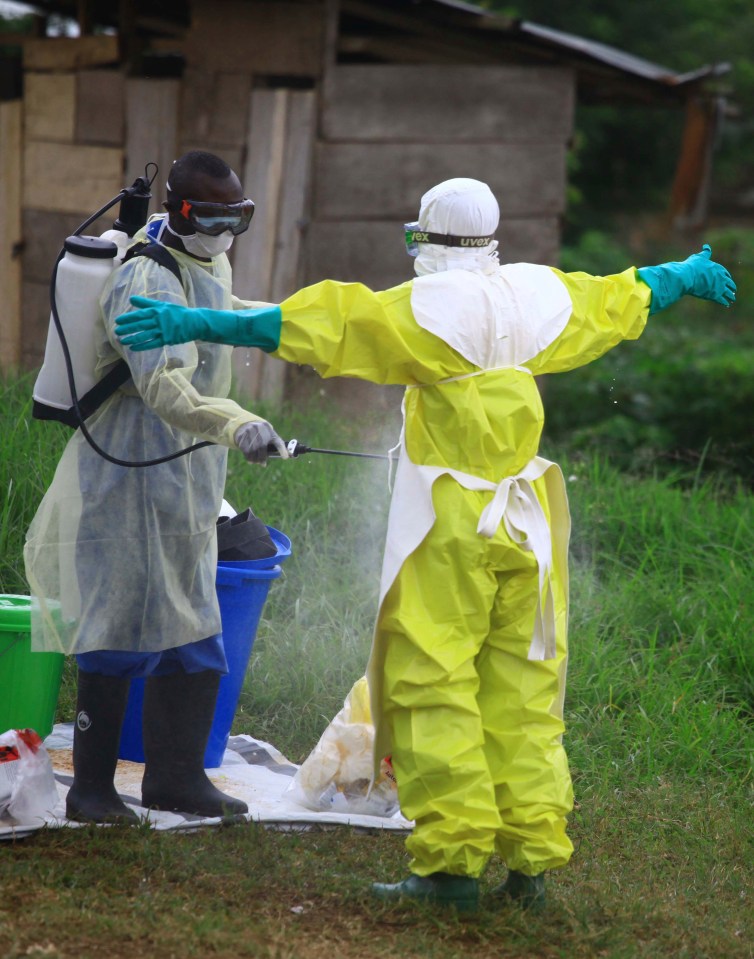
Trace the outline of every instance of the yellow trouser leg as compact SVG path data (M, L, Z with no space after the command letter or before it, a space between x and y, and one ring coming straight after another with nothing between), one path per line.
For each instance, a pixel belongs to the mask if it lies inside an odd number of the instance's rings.
M463 501L469 494L443 478L436 483L436 492L454 501L437 509L438 520L429 535L405 564L384 602L380 617L380 631L385 650L383 697L383 720L388 724L402 813L417 824L406 845L413 858L410 869L421 876L438 871L478 877L491 853L501 824L484 747L484 735L477 697L479 682L475 661L487 633L497 584L495 575L479 561L486 546L475 533L476 519L485 501L474 495L471 505Z
M500 575L500 587L491 619L490 636L478 660L480 683L479 703L485 730L485 749L496 790L496 801L503 821L495 847L509 868L531 875L568 863L573 847L566 833L566 817L572 808L572 788L566 755L560 739L563 733L562 702L566 660L567 624L565 586L557 577L553 582L557 629L557 659L531 662L527 657L535 615L538 588L536 566Z

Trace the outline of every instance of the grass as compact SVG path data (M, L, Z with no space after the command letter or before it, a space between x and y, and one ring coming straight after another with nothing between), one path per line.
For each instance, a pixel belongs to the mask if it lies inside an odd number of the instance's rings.
M0 957L205 957L480 957L738 959L754 957L754 833L752 829L754 680L750 529L754 528L754 496L742 487L692 476L630 477L595 459L565 464L573 514L571 654L566 737L577 802L570 824L576 852L570 866L551 876L551 908L541 917L488 907L465 921L423 910L377 905L368 898L369 882L404 877L407 861L400 836L359 834L352 831L273 832L253 825L178 835L135 829L50 830L0 848ZM384 464L316 455L255 470L232 455L226 497L239 509L250 504L265 521L290 535L295 550L269 594L234 729L269 740L296 762L304 759L364 668L376 604L379 564L389 495ZM5 385L0 480L9 493L2 517L1 585L4 592L25 592L20 555L24 531L51 475L65 432L28 421L28 380ZM387 449L378 419L339 426L331 416L310 411L273 417L282 434L336 449ZM68 669L58 718L70 719L73 684ZM503 865L493 861L485 877L485 889L504 878Z

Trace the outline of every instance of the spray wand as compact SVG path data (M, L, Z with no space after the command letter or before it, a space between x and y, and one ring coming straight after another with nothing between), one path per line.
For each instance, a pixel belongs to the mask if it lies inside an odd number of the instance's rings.
M385 454L346 451L309 447L295 439L291 439L286 445L289 457L294 458L303 455L312 453L347 456L363 458L379 459L386 460L390 458ZM271 457L280 457L275 445L271 444L268 447L268 455Z

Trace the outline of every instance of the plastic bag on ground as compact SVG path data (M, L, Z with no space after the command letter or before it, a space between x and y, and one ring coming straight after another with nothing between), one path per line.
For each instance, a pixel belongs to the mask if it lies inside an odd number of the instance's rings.
M51 761L39 735L32 729L10 730L0 736L0 818L11 819L19 823L29 824L45 818L52 814L58 801L58 794Z
M317 745L299 769L288 790L290 798L309 809L324 811L348 812L389 818L399 811L397 788L388 756L381 763L380 774L372 786L374 730L371 718L367 680L363 677L354 684L347 697L343 707L324 732Z

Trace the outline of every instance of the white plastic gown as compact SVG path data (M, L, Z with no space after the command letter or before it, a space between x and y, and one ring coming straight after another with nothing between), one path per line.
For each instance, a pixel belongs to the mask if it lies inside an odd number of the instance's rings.
M147 258L138 256L114 270L101 299L101 323L98 327L98 372L103 376L120 356L128 362L133 378L88 419L86 425L97 444L115 457L132 462L158 458L206 439L216 444L157 466L130 468L111 464L93 451L79 429L70 439L29 530L24 553L27 579L40 607L32 612L32 649L76 654L101 649L150 653L197 641L222 631L215 589L216 561L216 520L223 499L227 454L238 426L258 418L227 398L231 381L231 347L199 342L139 353L124 349L113 332L115 317L131 309L130 296L134 294L186 305L219 309L232 309L230 264L224 254L207 263L171 250L179 264L182 284L170 271Z
M573 794L562 739L567 652L567 543L570 522L559 468L537 456L544 415L534 375L571 370L594 359L624 339L639 337L646 321L651 293L632 269L608 278L564 273L545 266L497 263L494 243L481 251L422 247L415 281L377 293L361 285L326 281L299 291L282 303L281 344L274 355L291 362L312 364L323 377L350 376L375 382L405 384L403 441L390 511L378 616L368 673L376 735L376 760L391 751L402 811L417 824L407 843L413 872L424 875L438 871L477 876L494 851L512 868L533 875L566 863L573 849L565 831ZM423 229L469 236L490 235L497 224L497 207L486 186L463 180L457 185L462 216L419 220ZM423 200L422 213L435 197L432 190ZM436 193L457 189L452 180Z

